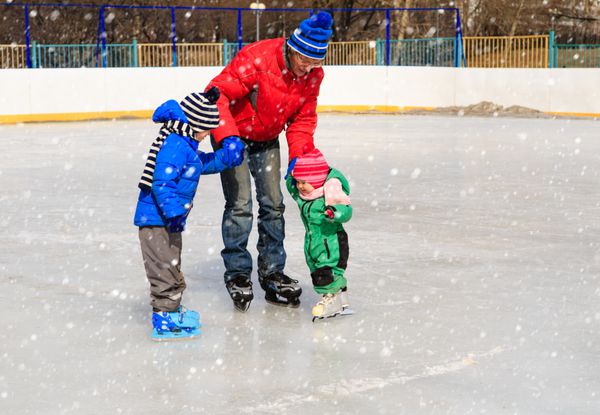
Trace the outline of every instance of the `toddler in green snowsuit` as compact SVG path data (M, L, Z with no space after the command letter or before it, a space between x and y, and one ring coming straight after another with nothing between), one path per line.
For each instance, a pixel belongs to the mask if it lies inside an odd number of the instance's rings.
M304 249L306 261L310 270L315 291L324 296L312 310L314 318L332 317L341 314L348 307L347 296L347 281L344 275L349 255L348 237L342 224L350 220L352 213L349 196L349 183L340 171L330 168L319 149L315 149L292 161L286 183L289 192L300 208L301 218L306 230Z

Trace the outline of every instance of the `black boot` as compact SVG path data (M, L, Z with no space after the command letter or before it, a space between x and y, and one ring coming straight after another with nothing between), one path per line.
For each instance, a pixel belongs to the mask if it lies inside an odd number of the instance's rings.
M302 292L297 280L292 279L281 272L274 272L264 276L259 276L259 281L261 286L265 292L265 300L269 303L275 305L296 308L301 304L299 298Z
M253 298L252 282L249 277L245 275L240 275L227 282L226 285L227 289L232 300L233 300L235 309L241 312L247 311Z

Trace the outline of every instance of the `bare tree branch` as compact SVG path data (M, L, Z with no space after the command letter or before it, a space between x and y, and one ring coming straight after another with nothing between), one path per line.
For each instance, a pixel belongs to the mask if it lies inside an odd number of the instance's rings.
M551 12L550 15L558 19L564 18L573 20L584 21L593 22L600 21L600 17L586 16L580 16L563 13L557 12Z

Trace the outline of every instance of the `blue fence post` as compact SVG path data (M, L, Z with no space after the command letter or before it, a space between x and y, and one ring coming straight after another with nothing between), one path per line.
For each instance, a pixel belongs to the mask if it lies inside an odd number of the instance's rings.
M25 18L25 26L26 48L26 64L28 68L32 68L31 50L30 45L30 35L29 12L29 7L27 4L24 8Z
M99 12L99 16L97 34L96 46L95 55L95 59L94 63L95 67L98 67L99 63L100 40L101 32L101 24L100 22L103 15L102 9L100 9Z
M134 67L138 67L139 66L138 61L138 48L137 41L134 37L132 44L133 50L132 56L133 54L133 65Z
M96 56L95 63L96 67L100 65L100 60L98 55L101 54L102 59L101 63L103 67L106 67L106 41L105 18L105 8L103 5L99 10L99 19L97 39L96 48Z
M238 9L238 19L237 23L238 51L242 49L243 44L242 31L242 9Z
M555 53L555 33L553 30L549 32L549 42L548 46L549 52L549 58L548 67L551 68L555 68L556 66Z
M171 29L172 51L172 66L175 67L177 66L177 61L176 32L175 11L175 7L171 7Z
M454 67L461 67L462 43L462 28L460 14L460 10L456 7L456 17L455 40L455 46Z
M106 38L105 13L105 9L106 8L102 7L101 15L102 15L101 21L101 25L102 33L101 31L102 49L102 65L105 69L107 66L107 51Z
M390 24L391 18L390 9L386 9L386 34L385 55L385 65L390 65Z

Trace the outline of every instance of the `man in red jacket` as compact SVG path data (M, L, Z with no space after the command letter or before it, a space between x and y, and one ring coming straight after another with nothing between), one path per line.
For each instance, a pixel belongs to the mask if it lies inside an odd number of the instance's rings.
M253 297L251 278L252 258L246 247L253 223L251 176L254 180L258 204L258 267L259 281L268 302L279 305L298 307L301 290L296 281L283 274L286 258L283 242L285 235L283 214L285 209L281 187L279 135L285 128L290 160L314 148L313 137L317 123L316 107L321 82L324 75L321 67L331 35L332 18L327 12L320 12L302 22L288 39L279 38L260 41L244 47L213 81L207 87L217 86L222 94L217 103L221 118L220 126L213 131L213 146L223 148L230 152L232 158L243 158L243 164L220 174L226 202L222 225L224 248L221 253L225 264L225 284L237 310L246 312Z

